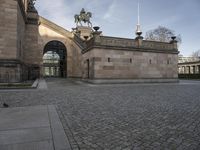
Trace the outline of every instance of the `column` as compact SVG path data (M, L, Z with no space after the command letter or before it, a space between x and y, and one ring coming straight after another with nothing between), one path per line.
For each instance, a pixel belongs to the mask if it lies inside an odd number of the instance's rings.
M190 66L188 66L188 72L186 73L191 74Z
M198 72L200 75L200 65L198 65Z
M188 66L185 66L185 74L188 74L189 72Z
M184 74L185 72L185 68L186 67L182 66L182 72L180 73Z
M193 69L192 74L193 74L197 73L195 71L195 66L192 66L192 71Z
M185 70L185 66L183 66L182 69L182 73L185 74L186 73Z

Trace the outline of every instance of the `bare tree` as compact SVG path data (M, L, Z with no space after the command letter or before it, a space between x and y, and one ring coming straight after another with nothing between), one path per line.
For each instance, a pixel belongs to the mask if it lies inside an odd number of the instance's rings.
M196 57L194 58L200 57L200 49L196 51L195 50L192 54L192 57Z
M162 26L158 26L158 28L151 30L146 33L145 39L148 40L157 41L164 42L168 42L170 41L172 36L175 36L175 32L172 30ZM180 43L182 42L180 33L177 37L176 35L176 40Z

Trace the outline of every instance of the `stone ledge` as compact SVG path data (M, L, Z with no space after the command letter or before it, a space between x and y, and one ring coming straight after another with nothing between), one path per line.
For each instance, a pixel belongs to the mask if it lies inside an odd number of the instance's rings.
M17 63L18 64L22 64L21 60L17 59L0 59L0 64L5 64L9 63L16 64Z
M95 46L92 46L83 50L82 52L83 54L96 48L99 49L115 50L126 51L132 51L145 52L160 53L174 54L178 54L179 52L180 51L172 50L162 50L156 49L146 48L140 47L142 48L132 47L127 47L113 46L97 45L93 45Z
M51 129L53 138L54 146L55 150L71 150L71 147L67 137L64 131L64 129L61 123L57 112L55 108L56 107L52 105L48 105L48 109L49 119L51 125Z
M159 79L92 79L94 80L90 79L83 79L83 81L94 84L122 84L137 83L178 83L179 81L180 80L176 78L172 79L163 79L157 78Z

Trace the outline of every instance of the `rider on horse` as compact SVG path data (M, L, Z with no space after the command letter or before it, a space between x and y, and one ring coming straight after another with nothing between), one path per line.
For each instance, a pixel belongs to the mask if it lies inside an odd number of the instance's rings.
M87 12L87 14L84 8L82 8L81 12L80 10L80 15L77 15L77 14L73 17L75 18L75 22L77 25L78 27L78 22L82 27L82 22L81 24L82 20L84 23L88 23L88 26L92 27L92 23L90 21L91 16L92 18L92 13L91 12Z

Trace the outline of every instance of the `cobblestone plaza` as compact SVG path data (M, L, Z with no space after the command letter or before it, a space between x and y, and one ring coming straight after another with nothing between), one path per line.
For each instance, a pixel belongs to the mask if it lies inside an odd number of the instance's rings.
M67 79L47 79L47 89L23 90L1 90L0 95L1 101L8 103L12 107L43 105L55 105L60 118L73 150L103 150L101 149L114 150L151 149L186 149L190 150L195 149L200 149L200 92L199 94L200 85L200 81L180 81L180 83L141 84L117 84L99 85L89 84Z

